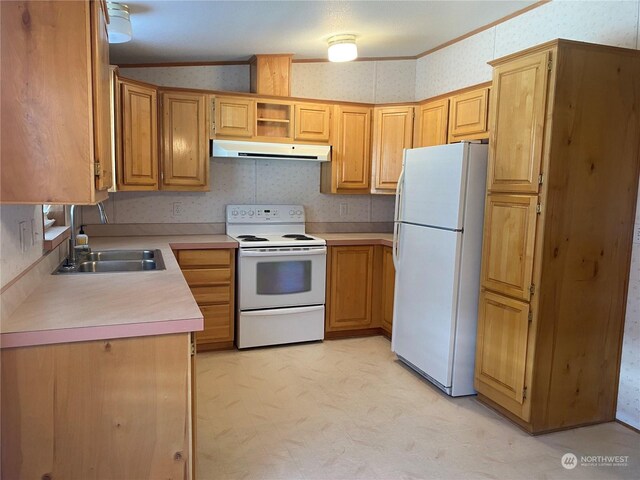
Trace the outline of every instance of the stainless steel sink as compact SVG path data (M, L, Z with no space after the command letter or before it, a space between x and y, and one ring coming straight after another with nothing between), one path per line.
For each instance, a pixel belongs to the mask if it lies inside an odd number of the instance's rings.
M75 266L60 265L54 274L105 273L124 272L131 272L163 270L166 268L160 250L107 250L82 253L78 256L78 262Z

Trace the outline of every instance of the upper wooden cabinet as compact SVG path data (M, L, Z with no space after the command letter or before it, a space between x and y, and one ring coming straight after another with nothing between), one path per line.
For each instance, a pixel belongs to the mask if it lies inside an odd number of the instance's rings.
M333 331L359 329L370 327L372 322L372 308L374 257L374 246L340 246L330 247L328 256L327 309L327 318L326 331Z
M449 133L448 137L449 143L465 140L475 140L488 138L488 113L489 87L461 93L450 98Z
M288 97L290 94L291 72L292 54L259 54L251 58L250 65L250 82L251 92L263 95L283 96Z
M294 140L308 141L320 143L325 143L329 142L330 136L331 114L332 106L324 104L300 104L296 103L294 117L295 130L294 135Z
M534 247L536 228L537 215L536 211L538 198L529 196L505 195L489 195L486 202L485 213L483 252L483 259L481 279L483 287L510 296L529 301L531 294Z
M157 123L157 91L155 87L132 82L127 80L117 80L116 85L117 90L116 113L117 187L121 191L132 190L157 190L159 165Z
M209 190L209 152L207 96L202 94L169 91L161 92L161 161L162 169L161 190Z
M412 147L414 106L400 106L398 107L379 107L374 109L373 146L373 154L374 182L372 191L383 193L394 193L402 167L403 155L403 149Z
M5 203L92 204L107 198L107 189L112 186L111 167L110 100L108 46L105 5L103 1L60 2L54 1L0 2L2 25L0 30L1 58L0 72L2 140L0 150L2 161L0 177L0 202Z
M488 189L497 192L511 192L534 193L538 192L542 153L543 131L545 119L548 77L550 62L549 52L540 52L494 68L493 76L493 92L491 102L492 116L490 122L491 135L488 170Z
M216 136L240 137L247 138L255 135L255 123L256 104L253 98L215 96L215 122L213 128Z
M372 109L368 107L337 105L335 110L333 123L334 127L332 161L323 163L321 167L321 192L326 193L370 193L371 165L371 115Z
M415 131L413 144L413 148L423 147L446 144L447 142L448 130L449 98L424 103L416 107L417 115L416 113Z

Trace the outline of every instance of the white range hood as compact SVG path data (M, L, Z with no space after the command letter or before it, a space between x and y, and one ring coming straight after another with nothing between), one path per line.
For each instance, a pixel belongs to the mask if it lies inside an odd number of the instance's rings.
M267 160L271 159L290 160L315 161L322 162L331 161L331 147L323 145L293 144L239 141L227 140L213 140L212 157L232 157L250 159Z

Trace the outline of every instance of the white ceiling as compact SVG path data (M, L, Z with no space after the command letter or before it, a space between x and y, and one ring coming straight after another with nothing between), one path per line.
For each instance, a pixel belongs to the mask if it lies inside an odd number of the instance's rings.
M259 1L171 1L150 0L126 2L130 6L133 40L127 43L111 45L111 63L143 63L247 60L251 55L259 53L294 53L296 58L326 58L326 39L332 35L342 33L355 33L358 37L359 57L413 56L508 15L535 2L518 0L432 1L323 1L311 0L277 1L273 0Z

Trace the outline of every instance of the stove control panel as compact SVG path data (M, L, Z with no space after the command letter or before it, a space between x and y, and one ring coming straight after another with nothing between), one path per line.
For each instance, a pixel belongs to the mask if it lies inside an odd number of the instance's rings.
M304 223L305 219L304 208L302 205L227 205L226 215L227 223L240 223L244 224L249 223L253 224L266 223Z

